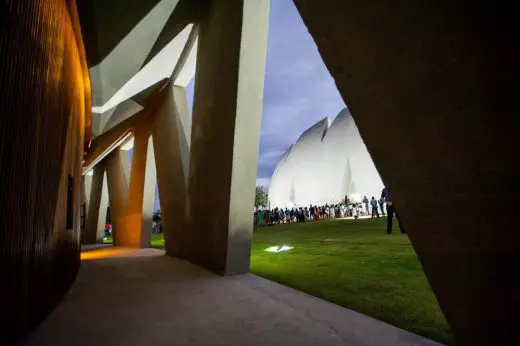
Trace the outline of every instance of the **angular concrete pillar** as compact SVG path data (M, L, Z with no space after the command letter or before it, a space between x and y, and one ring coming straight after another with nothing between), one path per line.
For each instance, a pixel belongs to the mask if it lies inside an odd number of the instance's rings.
M253 223L252 215L258 159L259 136L263 94L269 10L269 0L241 1L210 1L203 12L200 24L192 128L188 203L189 241L186 245L185 258L221 274L235 274L249 272L250 245Z
M134 144L130 175L130 180L128 194L128 203L124 215L124 228L119 231L119 238L118 245L128 247L143 248L150 247L152 227L152 219L154 206L156 178L154 154L153 153L153 144L151 139L149 126L143 125L134 128Z
M189 164L189 156L191 121L189 114L185 89L178 86L172 86L170 91L166 94L161 106L158 111L152 130L153 145L155 156L162 219L166 253L171 256L181 257L182 244L186 242L187 227L185 223L186 205L186 183Z
M148 142L146 160L146 169L144 182L144 186L142 208L142 217L141 230L142 234L141 239L141 244L146 244L146 247L150 247L151 243L151 237L153 225L153 216L155 204L155 197L157 181L156 165L155 160L153 142L153 140L149 135Z
M89 194L89 200L87 212L86 227L85 233L83 234L82 241L83 244L94 244L102 242L104 234L104 227L106 218L108 203L108 197L107 182L104 164L100 163L94 167L93 172L91 186Z
M83 175L82 188L82 201L85 205L86 211L88 211L88 207L90 198L90 193L92 185L93 174L85 174L87 175Z
M191 137L191 131L192 127L191 122L191 116L188 107L188 102L185 88L178 86L172 86L173 99L175 108L175 119L178 137L180 156L182 163L183 173L187 185L188 178Z
M88 201L90 198L90 194L92 179L92 174L87 175L82 175L81 184L81 204L80 209L80 240L84 237L84 233L86 232L87 223L88 207Z
M128 183L130 182L131 166L132 165L130 157L130 150L119 149L121 150L121 161L123 169L126 182Z
M104 161L106 167L108 187L110 208L114 245L123 246L128 242L124 231L125 221L125 214L127 202L128 184L125 177L124 166L127 162L124 157L127 153L123 152L119 149L115 149Z
M397 209L440 305L460 345L488 345L517 344L519 339L517 325L520 302L516 280L520 258L520 240L516 206L520 189L517 139L520 128L517 120L518 100L516 91L518 56L515 43L516 10L498 1L477 5L468 1L438 2L315 1L295 0L296 5L345 101L348 105L377 168L390 191Z

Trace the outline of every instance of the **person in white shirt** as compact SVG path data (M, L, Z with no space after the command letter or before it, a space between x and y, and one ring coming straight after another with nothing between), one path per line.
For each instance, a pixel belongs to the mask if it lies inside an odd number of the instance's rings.
M351 210L352 216L356 219L358 219L358 209L356 205L351 205Z

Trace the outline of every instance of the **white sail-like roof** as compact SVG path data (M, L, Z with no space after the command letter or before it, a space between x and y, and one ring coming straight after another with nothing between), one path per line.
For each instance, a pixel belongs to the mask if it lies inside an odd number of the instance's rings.
M269 191L269 200L271 208L332 204L343 201L347 194L351 200L361 201L365 194L369 199L373 196L378 198L383 187L383 183L360 135L357 127L348 109L344 108L338 115L330 126L327 118L320 121L303 133L293 146L289 148L279 161L272 176Z

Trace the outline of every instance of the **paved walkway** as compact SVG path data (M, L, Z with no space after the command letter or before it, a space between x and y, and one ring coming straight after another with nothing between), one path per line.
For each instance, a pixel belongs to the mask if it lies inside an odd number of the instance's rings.
M38 346L69 345L206 345L392 345L439 345L434 342L391 326L366 316L250 274L231 277L220 277L188 263L164 256L164 251L151 249L141 250L112 249L89 250L89 256L84 258L76 283L60 305L37 331L28 344Z

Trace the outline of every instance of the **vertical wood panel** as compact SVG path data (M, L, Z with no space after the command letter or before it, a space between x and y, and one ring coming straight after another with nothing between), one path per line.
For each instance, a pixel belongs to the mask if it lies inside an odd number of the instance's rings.
M8 344L25 335L49 313L72 284L79 266L79 218L82 154L86 109L89 113L89 91L82 47L77 46L77 39L66 2L62 0L0 0L0 230L0 276L2 283L0 290L0 344ZM67 175L74 177L73 209L74 217L73 229L67 230L65 226L67 198ZM74 2L70 1L68 5L75 8Z

